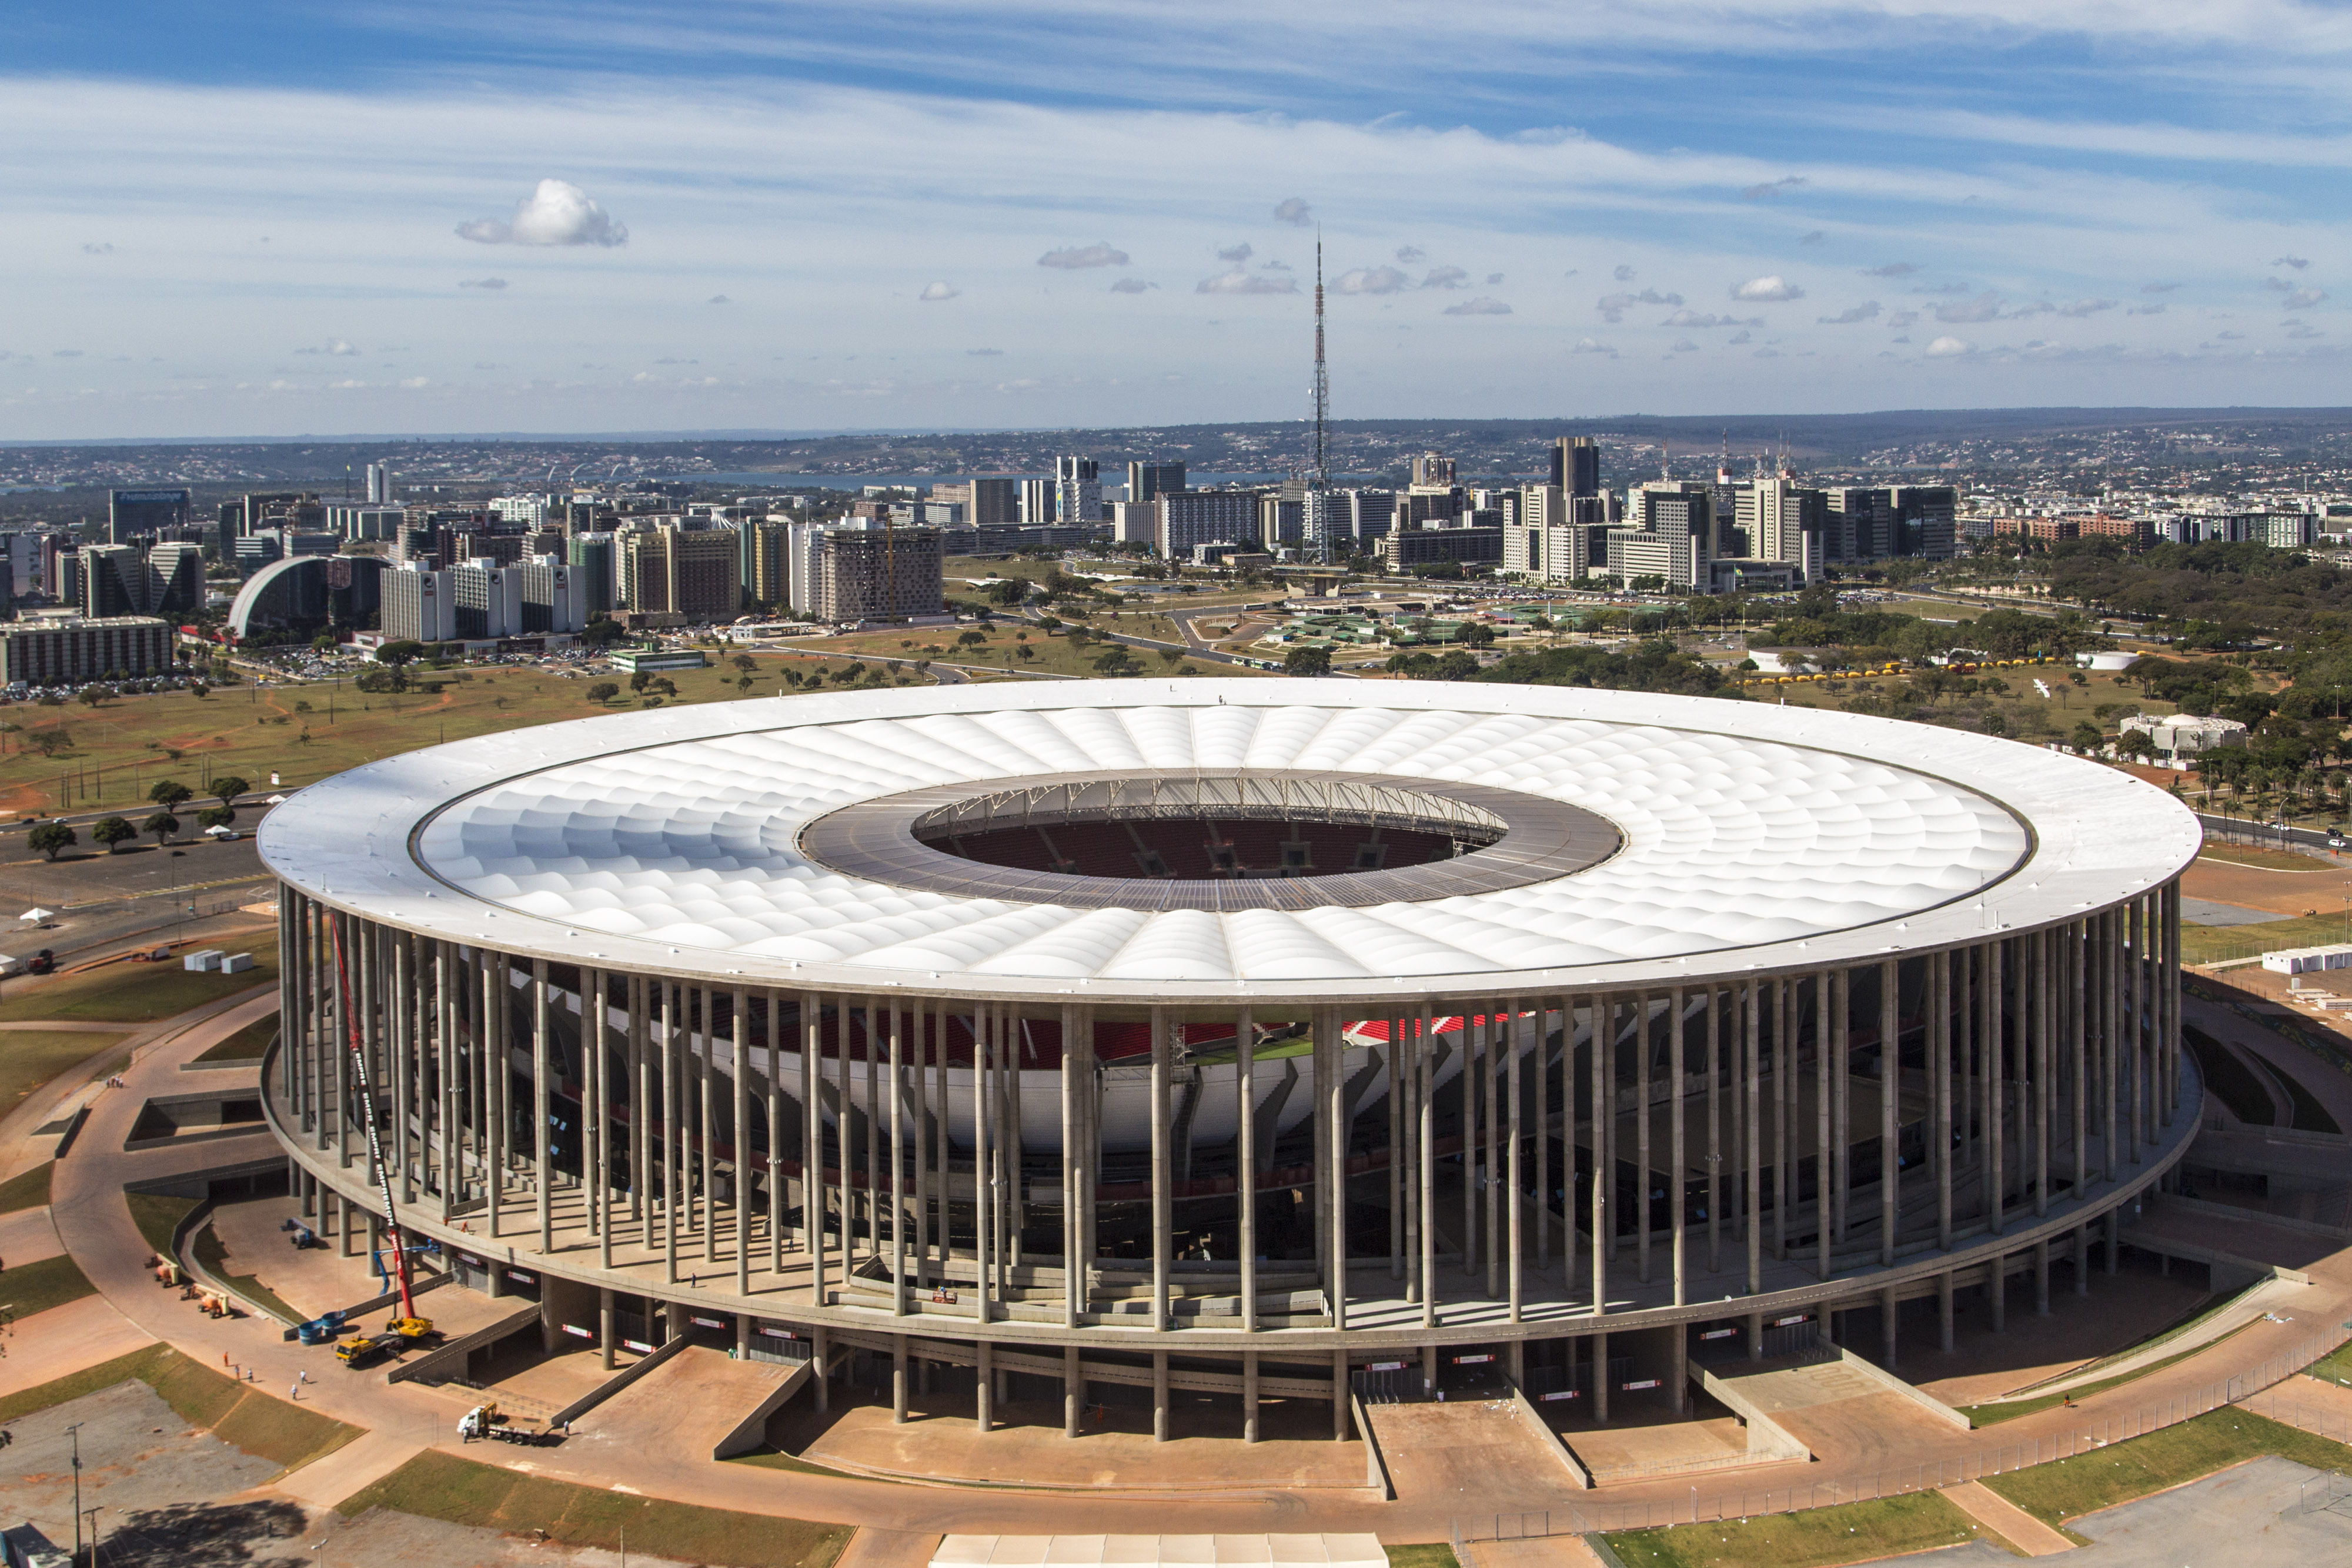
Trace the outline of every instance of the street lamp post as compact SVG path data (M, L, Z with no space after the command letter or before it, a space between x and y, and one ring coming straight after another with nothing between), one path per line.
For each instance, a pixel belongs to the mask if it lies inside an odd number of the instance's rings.
M80 1504L79 1478L81 1465L79 1456L79 1432L81 1423L75 1423L67 1428L72 1442L72 1458L71 1465L75 1515L75 1560L79 1561L82 1545L81 1526L82 1512Z

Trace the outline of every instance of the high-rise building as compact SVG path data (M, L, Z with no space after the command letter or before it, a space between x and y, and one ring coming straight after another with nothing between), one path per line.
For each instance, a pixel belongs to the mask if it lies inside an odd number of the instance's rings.
M393 505L395 501L395 486L392 469L387 463L372 463L365 467L365 500L371 507Z
M1503 570L1525 574L1547 583L1581 583L1588 574L1591 558L1588 531L1573 523L1575 510L1570 499L1559 486L1528 486L1521 493L1513 524L1506 529Z
M1894 516L1889 489L1870 487L1839 486L1826 490L1827 521L1826 557L1832 561L1867 561L1894 555Z
M1257 524L1255 537L1260 548L1271 552L1297 549L1305 536L1305 507L1303 497L1276 494L1260 496Z
M1627 494L1627 526L1609 530L1608 560L1610 574L1622 582L1649 577L1662 578L1668 587L1689 591L1711 581L1711 563L1717 551L1713 486L1701 483L1661 480L1646 483Z
M575 633L584 627L588 618L583 572L556 557L541 555L517 568L504 569L515 573L519 581L518 611L520 619L517 629L521 634Z
M1023 478L1018 481L1018 521L1021 525L1035 527L1051 525L1056 521L1055 481L1042 478Z
M457 639L453 571L425 567L411 563L381 574L381 629L387 640L440 643Z
M575 569L579 582L583 614L612 612L618 601L616 591L615 537L608 532L574 534L567 542L567 562Z
M755 608L772 612L786 601L785 524L781 520L753 519L739 525L739 574L744 600Z
M742 599L737 541L732 529L688 529L676 523L664 523L652 529L626 535L623 560L623 605L631 612L676 613L691 622L732 621L740 612Z
M1456 485L1456 473L1454 460L1439 453L1426 452L1414 457L1412 462L1410 488L1414 491L1451 491Z
M1391 489L1360 488L1337 493L1341 509L1339 525L1352 537L1358 553L1370 553L1395 525L1398 497Z
M1569 497L1592 497L1601 494L1599 452L1596 438L1586 436L1561 436L1555 441L1550 455L1550 484Z
M1943 485L1894 486L1888 492L1890 510L1894 518L1894 554L1917 555L1930 559L1948 559L1956 548L1957 492L1954 486Z
M1190 560L1197 545L1222 543L1245 547L1258 539L1257 492L1250 490L1188 490L1160 495L1153 504L1158 509L1155 549L1161 559Z
M1016 525L1022 521L1020 480L1010 477L974 477L963 482L935 485L930 495L933 502L961 505L963 524L975 527Z
M169 489L124 489L110 491L108 543L123 544L141 535L160 537L164 528L185 528L190 518L190 492L184 488Z
M1827 497L1822 490L1798 486L1787 472L1754 479L1740 489L1737 524L1745 533L1748 558L1801 565L1807 583L1819 580L1826 568Z
M128 544L94 545L84 549L79 604L84 616L94 619L150 614L169 618L191 617L204 607L203 547L187 541L142 547Z
M1055 459L1055 512L1053 520L1066 525L1094 524L1103 520L1098 464L1094 458L1064 455Z
M925 526L887 529L825 528L814 534L813 587L809 612L818 621L835 623L896 620L944 613L942 531Z
M1128 501L1132 504L1150 502L1162 494L1180 492L1187 488L1186 465L1182 462L1151 463L1131 460L1128 465Z
M163 674L172 668L172 631L163 620L139 615L92 619L70 617L19 622L0 627L0 684L43 685L102 679L118 673L135 677Z

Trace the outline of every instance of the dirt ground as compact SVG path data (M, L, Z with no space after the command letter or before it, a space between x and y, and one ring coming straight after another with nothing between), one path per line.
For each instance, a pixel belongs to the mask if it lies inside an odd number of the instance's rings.
M2209 856L2200 856L2183 877L2183 892L2189 896L2272 912L2284 916L2342 912L2352 894L2352 864L2334 865L2311 858L2309 870L2282 870L2228 863L2227 846L2220 846Z

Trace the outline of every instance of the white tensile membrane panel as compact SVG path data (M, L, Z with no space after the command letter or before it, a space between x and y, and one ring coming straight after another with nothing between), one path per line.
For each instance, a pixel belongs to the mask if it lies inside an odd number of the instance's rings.
M1101 982L1284 981L1497 973L1717 953L1899 920L1978 894L2019 866L2032 841L2014 814L1986 794L1926 773L1815 747L1635 722L1370 705L1352 693L1344 706L1172 702L919 714L742 731L587 757L489 784L433 815L413 841L417 862L472 897L579 930L750 959L803 962L891 975ZM1566 801L1603 816L1625 835L1622 852L1591 869L1506 891L1360 907L1154 912L1018 904L894 887L814 863L796 845L809 821L854 802L931 785L1126 769L1328 769L1478 784Z

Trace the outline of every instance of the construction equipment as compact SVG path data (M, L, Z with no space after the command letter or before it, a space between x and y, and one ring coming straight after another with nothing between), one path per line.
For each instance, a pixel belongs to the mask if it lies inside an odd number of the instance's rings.
M341 1331L346 1320L346 1314L339 1310L298 1325L296 1333L299 1343L307 1345L315 1345L331 1343Z
M418 1315L415 1305L409 1248L404 1244L393 1193L393 1184L384 1156L365 1051L352 996L349 967L342 939L342 916L333 919L333 946L340 1015L345 1022L347 1044L367 1137L370 1164L383 1206L389 1244L396 1260L399 1310L387 1333L394 1344L378 1344L362 1358L370 1359L382 1351L404 1347L434 1333L432 1322ZM355 1341L337 1346L337 1354L348 1364L360 1364L345 1352Z

